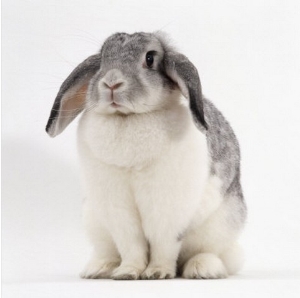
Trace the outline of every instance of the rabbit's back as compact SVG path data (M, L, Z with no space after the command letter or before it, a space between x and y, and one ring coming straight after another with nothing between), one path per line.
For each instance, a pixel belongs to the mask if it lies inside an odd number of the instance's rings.
M208 129L206 135L208 148L211 160L210 170L212 175L215 175L222 180L222 191L224 195L237 197L243 200L243 196L240 181L240 149L238 141L229 123L220 111L216 108L212 102L204 98L204 112L205 118L208 124Z

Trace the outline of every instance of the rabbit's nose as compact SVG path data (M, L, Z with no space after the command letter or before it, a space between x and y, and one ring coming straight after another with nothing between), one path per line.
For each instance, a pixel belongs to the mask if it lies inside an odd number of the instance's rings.
M125 82L123 75L121 71L117 69L110 69L101 80L100 83L102 86L102 87L110 89L112 91L116 90L117 89L122 86Z
M121 82L109 84L105 82L103 83L105 87L113 91L114 90L118 88L123 85L123 82Z

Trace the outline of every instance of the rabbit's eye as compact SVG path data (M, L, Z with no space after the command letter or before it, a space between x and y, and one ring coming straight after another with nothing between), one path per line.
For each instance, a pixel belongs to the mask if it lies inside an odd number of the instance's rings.
M153 66L154 60L154 51L149 51L151 52L147 52L146 57L146 61L147 67L151 68Z

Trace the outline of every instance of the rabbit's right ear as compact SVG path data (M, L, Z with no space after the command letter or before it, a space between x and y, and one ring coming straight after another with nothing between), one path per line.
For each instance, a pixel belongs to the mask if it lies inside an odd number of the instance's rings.
M201 124L205 129L208 129L208 126L204 116L203 101L200 81L197 69L189 60L187 57L177 52L169 51L165 53L164 62L166 74L176 83L184 96L189 99L189 103L190 109L193 115L196 122Z
M87 91L90 80L100 68L101 58L100 53L89 57L76 67L63 83L60 89L54 102L46 128L46 132L52 137L54 137L62 132L71 121L84 109L86 96Z

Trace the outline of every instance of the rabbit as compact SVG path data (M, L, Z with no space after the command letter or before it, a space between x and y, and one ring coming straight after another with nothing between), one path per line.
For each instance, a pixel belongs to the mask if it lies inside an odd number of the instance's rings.
M200 80L196 67L170 44L168 36L161 32L147 33L139 32L134 34L116 33L106 39L100 51L80 63L63 83L54 102L46 128L47 133L52 137L59 135L77 115L83 112L78 125L78 149L83 178L85 197L83 204L83 222L93 248L93 255L81 274L82 278L109 278L119 280L152 279L169 279L177 276L189 279L213 279L224 278L239 271L243 265L244 253L237 240L245 224L247 211L240 182L240 153L238 141L230 125L214 105L202 95Z

